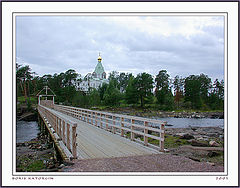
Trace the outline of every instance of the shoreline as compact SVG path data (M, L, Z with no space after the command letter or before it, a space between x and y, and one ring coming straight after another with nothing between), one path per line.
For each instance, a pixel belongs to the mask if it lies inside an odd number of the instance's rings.
M114 108L110 107L105 107L107 108L102 109L98 107L92 107L91 110L97 110L112 113L122 114L127 115L143 117L152 117L165 118L169 117L180 118L203 118L220 119L224 119L224 112L216 111L203 112L199 111L184 111L184 110L180 112L172 111L164 111L153 109L147 108L143 108L123 107L118 107Z
M21 143L16 143L16 171L19 172L58 172L63 166L68 165L56 158L56 151L54 150L52 141L49 141L49 140L45 134L41 133L39 133L37 137L28 141Z

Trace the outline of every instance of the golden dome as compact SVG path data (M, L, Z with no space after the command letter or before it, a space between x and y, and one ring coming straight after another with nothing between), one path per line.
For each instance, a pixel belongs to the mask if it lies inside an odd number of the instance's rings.
M99 52L98 61L101 61L102 59L100 55L100 54Z

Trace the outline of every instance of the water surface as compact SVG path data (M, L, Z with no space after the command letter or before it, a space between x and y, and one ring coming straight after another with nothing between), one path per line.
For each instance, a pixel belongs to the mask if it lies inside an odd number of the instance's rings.
M156 117L153 119L158 119L163 121L167 121L167 125L168 124L174 125L170 127L173 128L186 128L190 126L193 127L219 127L224 128L224 119L220 119L202 118L176 118L172 117L164 118L156 118Z
M38 133L40 132L38 125L36 121L26 122L28 121L17 121L16 132L16 141L17 143L21 143L26 141L30 141L32 139L36 138Z

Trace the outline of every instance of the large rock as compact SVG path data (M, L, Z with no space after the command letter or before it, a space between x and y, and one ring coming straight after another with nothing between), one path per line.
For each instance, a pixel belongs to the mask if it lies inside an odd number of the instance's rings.
M207 162L207 164L212 165L210 166L215 166L215 163Z
M200 159L197 158L192 156L189 156L188 158L195 161L200 162Z
M214 157L219 155L220 154L214 151L210 151L207 155L210 157Z
M192 140L191 143L192 146L204 147L208 147L209 145L207 143L198 141L196 140Z
M180 139L186 139L187 140L194 139L194 136L193 136L189 134L183 134L184 135L180 136Z
M221 145L219 144L215 141L210 141L209 144L210 146L215 147L219 147Z

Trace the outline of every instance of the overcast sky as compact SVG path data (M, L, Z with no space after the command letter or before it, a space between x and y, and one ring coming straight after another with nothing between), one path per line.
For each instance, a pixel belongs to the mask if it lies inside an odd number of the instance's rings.
M17 16L16 29L16 52L17 62L21 64L27 64L40 76L57 73L64 72L70 69L74 69L83 76L93 71L97 63L98 53L101 53L103 65L107 73L112 71L137 73L146 72L155 75L161 70L167 70L171 77L178 75L185 77L194 74L207 74L213 81L215 78L224 79L224 16L117 16L46 16Z

